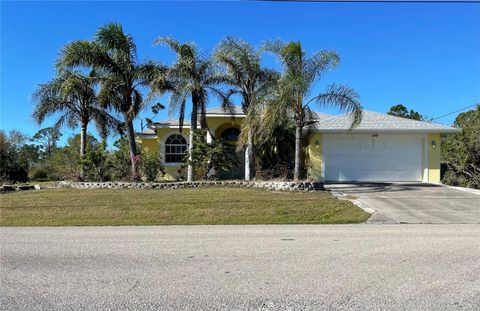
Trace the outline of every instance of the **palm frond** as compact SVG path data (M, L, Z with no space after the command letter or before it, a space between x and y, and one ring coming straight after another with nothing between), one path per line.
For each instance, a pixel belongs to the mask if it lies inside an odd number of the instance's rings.
M60 55L56 63L56 66L59 71L72 69L72 68L80 66L95 67L104 68L112 72L118 73L122 71L115 62L109 55L105 49L101 47L98 43L84 40L77 40L68 44L61 50Z
M332 84L327 87L326 92L320 94L314 98L317 104L322 105L338 107L342 111L344 111L350 114L351 122L350 130L356 126L361 122L362 118L362 113L363 109L361 104L359 100L359 96L357 92L351 88L347 86L343 85L338 85Z
M131 36L124 33L123 29L121 24L115 23L108 23L97 30L94 41L108 50L113 51L117 53L121 52L121 57L129 59L136 59L136 46Z
M165 91L169 90L167 80L167 76L169 68L161 63L156 61L148 61L138 66L135 72L135 78L140 85L150 85L154 86L157 91Z
M157 45L163 45L168 47L175 53L180 54L182 44L174 38L166 36L162 36L164 37L158 37L158 38L154 40L154 44Z
M314 81L322 77L326 71L334 69L338 64L340 60L339 56L333 51L320 51L312 56L312 57L305 61L305 67L304 65L305 74L308 80Z

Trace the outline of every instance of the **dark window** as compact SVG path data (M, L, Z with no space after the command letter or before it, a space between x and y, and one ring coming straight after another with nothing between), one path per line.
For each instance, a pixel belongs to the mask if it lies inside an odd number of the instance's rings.
M222 139L228 142L235 142L238 140L240 133L240 129L236 128L229 128L225 130L224 130L222 134L221 135L221 139Z
M177 134L173 134L166 139L165 144L165 163L179 163L183 162L183 158L187 151L187 143L185 139L182 135Z

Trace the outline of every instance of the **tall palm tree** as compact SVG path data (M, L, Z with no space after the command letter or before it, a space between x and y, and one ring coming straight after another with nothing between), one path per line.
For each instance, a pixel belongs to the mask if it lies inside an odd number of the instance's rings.
M179 111L179 121L180 131L182 130L184 121L187 97L191 99L192 106L191 113L189 139L189 156L193 147L193 138L198 126L198 115L200 115L200 124L202 129L207 129L206 114L206 108L210 93L224 99L222 92L215 87L219 83L215 78L214 69L210 60L201 56L194 43L182 43L170 37L160 37L155 40L155 44L160 45L164 45L171 49L176 55L176 61L166 72L162 72L150 81L150 86L153 93L161 93L166 90L170 90L169 106L170 114ZM187 177L187 181L194 181L194 168L189 157Z
M43 123L46 117L59 113L60 115L55 123L54 128L58 130L61 126L66 125L72 128L80 127L80 158L83 159L86 151L87 128L89 123L93 121L102 137L106 137L110 129L119 129L122 124L112 116L104 109L100 107L95 90L95 86L98 80L93 71L89 76L76 71L63 71L56 77L47 83L39 85L38 89L34 92L33 97L36 103L33 115L34 120L39 124ZM81 165L80 179L84 179L84 170Z
M148 81L156 71L162 69L154 62L139 63L137 57L137 48L131 35L125 34L120 24L110 23L98 28L93 41L80 40L74 41L65 46L57 63L59 69L81 66L88 66L98 71L101 78L101 88L98 95L100 103L104 106L113 108L123 115L129 145L132 178L136 180L137 172L136 166L137 158L137 150L133 122L144 106L144 99L139 89L142 85L146 85Z
M228 37L221 41L217 48L214 55L214 59L226 68L225 72L218 77L219 81L228 84L231 88L228 93L228 97L234 95L238 95L242 98L241 106L244 113L247 117L242 124L242 132L246 133L247 137L245 148L245 180L249 181L252 177L254 169L254 151L253 153L254 122L248 122L257 116L258 111L258 107L264 97L275 84L279 77L278 73L272 70L262 68L261 63L261 51L257 50L247 42L239 39Z
M328 86L325 92L309 97L312 90L317 81L322 77L325 72L334 68L339 64L339 57L334 51L321 51L316 53L309 57L303 49L300 42L290 42L286 43L278 40L265 43L264 50L272 53L277 56L283 67L283 73L278 86L277 93L277 97L272 103L277 111L270 115L274 115L280 111L293 115L296 127L295 136L295 153L294 180L298 181L300 176L302 132L304 126L311 122L308 117L309 111L309 104L315 102L319 105L331 105L336 107L351 114L351 127L358 125L362 117L362 107L359 101L359 95L352 89L344 85L332 85Z

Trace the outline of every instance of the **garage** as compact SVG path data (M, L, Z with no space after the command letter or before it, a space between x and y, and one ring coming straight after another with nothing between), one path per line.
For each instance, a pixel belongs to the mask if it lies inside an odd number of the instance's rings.
M376 182L399 181L422 181L423 173L423 144L424 140L422 135L382 134L325 134L323 144L323 152L325 164L325 177L326 181L342 182L347 181L361 181Z

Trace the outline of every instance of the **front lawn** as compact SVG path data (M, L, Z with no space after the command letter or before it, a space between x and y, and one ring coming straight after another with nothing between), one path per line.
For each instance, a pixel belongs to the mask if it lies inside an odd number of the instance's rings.
M323 224L358 223L367 220L370 215L349 202L333 198L329 192L274 192L265 190L246 188L193 188L188 189L162 190L106 189L48 189L4 194L0 196L0 226L51 226L116 225L163 225L186 224Z

